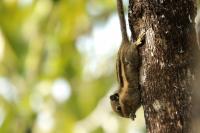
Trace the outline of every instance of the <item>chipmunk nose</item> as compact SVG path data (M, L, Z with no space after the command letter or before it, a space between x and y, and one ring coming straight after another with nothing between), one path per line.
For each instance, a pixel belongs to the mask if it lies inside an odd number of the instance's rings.
M111 95L110 98L110 100L114 101L115 100L115 96L113 95Z
M110 96L110 100L115 101L119 99L119 95L116 93Z

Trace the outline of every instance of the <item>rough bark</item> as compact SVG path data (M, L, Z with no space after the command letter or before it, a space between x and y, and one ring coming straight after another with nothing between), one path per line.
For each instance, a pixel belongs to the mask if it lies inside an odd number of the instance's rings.
M200 99L200 81L199 83L200 79L200 49L199 49L196 55L197 60L195 75L194 87L193 96L193 107L192 112L193 116L192 119L192 124L191 122L192 126L193 132L200 132L200 105L199 107ZM199 48L200 48L199 44L200 42L200 8L197 13L197 15L195 19L196 26L194 27L196 28L197 40ZM198 3L199 6L199 1L197 1Z
M192 87L192 83L194 79L194 67L195 62L194 57L195 57L194 52L197 47L194 25L194 19L196 12L195 0L129 0L129 23L132 35L132 39L134 40L142 29L146 29L146 38L145 43L139 50L141 58L140 78L142 101L143 106L147 132L152 133L186 133L191 132L191 128L190 123L191 119Z

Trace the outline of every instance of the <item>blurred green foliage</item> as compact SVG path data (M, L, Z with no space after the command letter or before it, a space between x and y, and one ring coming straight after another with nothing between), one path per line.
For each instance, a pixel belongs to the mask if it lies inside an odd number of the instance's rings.
M113 83L113 75L112 73L96 78L91 78L85 79L83 72L85 64L84 60L85 56L78 51L76 46L77 38L82 35L89 33L96 22L105 22L106 18L114 11L114 0L31 0L0 0L0 74L3 81L13 85L8 93L14 91L11 100L6 99L2 94L0 98L0 132L3 133L44 132L67 133L72 132L76 122L88 116L95 108L100 99L104 96ZM55 100L51 93L51 87L55 80L60 79L60 77L70 84L71 91L69 99L61 103ZM51 130L44 130L40 129L40 119L45 119L48 115L49 113L53 118L53 122L49 121L45 121L48 125L52 126ZM4 86L0 84L0 90L6 89L5 84ZM102 132L101 127L95 131L98 132Z
M95 62L96 67L93 71L94 63L89 63L97 60L92 53L94 45L88 47L87 42L80 41L82 37L88 37L92 39L92 33L97 26L101 28L106 25L113 16L117 17L116 12L116 0L0 0L0 133L105 133L123 133L133 131L133 127L139 127L137 124L144 125L142 120L140 119L132 125L128 125L128 119L121 119L112 112L109 104L108 95L110 89L115 88L115 74L113 74L115 65L113 51L116 52L114 48L110 51L108 55L101 57L102 63ZM143 126L142 129L138 128L136 132L145 132ZM102 43L108 41L101 38ZM109 34L115 34L111 30ZM101 50L105 49L102 44ZM84 49L91 49L84 52ZM116 20L114 23L118 23Z

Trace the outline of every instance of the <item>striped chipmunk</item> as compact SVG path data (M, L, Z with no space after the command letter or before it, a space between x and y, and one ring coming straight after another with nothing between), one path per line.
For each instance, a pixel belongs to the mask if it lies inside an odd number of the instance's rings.
M136 41L134 42L129 41L127 34L126 24L124 14L123 4L122 0L117 0L117 7L121 30L122 37L122 41L119 49L118 52L116 63L116 67L118 83L119 83L119 88L115 93L110 96L110 101L113 111L117 113L120 117L130 118L134 120L136 116L135 113L137 110L141 105L141 95L139 89L139 68L138 70L139 64L139 58L138 51L137 47L142 44L143 44L145 37L145 31L140 32L140 33Z

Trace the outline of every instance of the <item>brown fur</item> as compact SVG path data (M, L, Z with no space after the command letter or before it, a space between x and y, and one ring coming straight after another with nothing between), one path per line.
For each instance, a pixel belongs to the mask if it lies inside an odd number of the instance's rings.
M137 46L141 44L144 39L145 33L144 31L141 31L139 36L136 42L132 43L128 40L126 29L126 25L124 15L123 5L122 0L117 0L117 5L120 22L122 37L122 41L118 54L116 66L117 72L117 76L120 87L119 90L112 95L110 97L111 104L113 111L117 113L120 116L134 119L135 117L135 113L137 110L141 105L140 95L139 86L139 69L138 71L139 63L139 57L138 53Z

